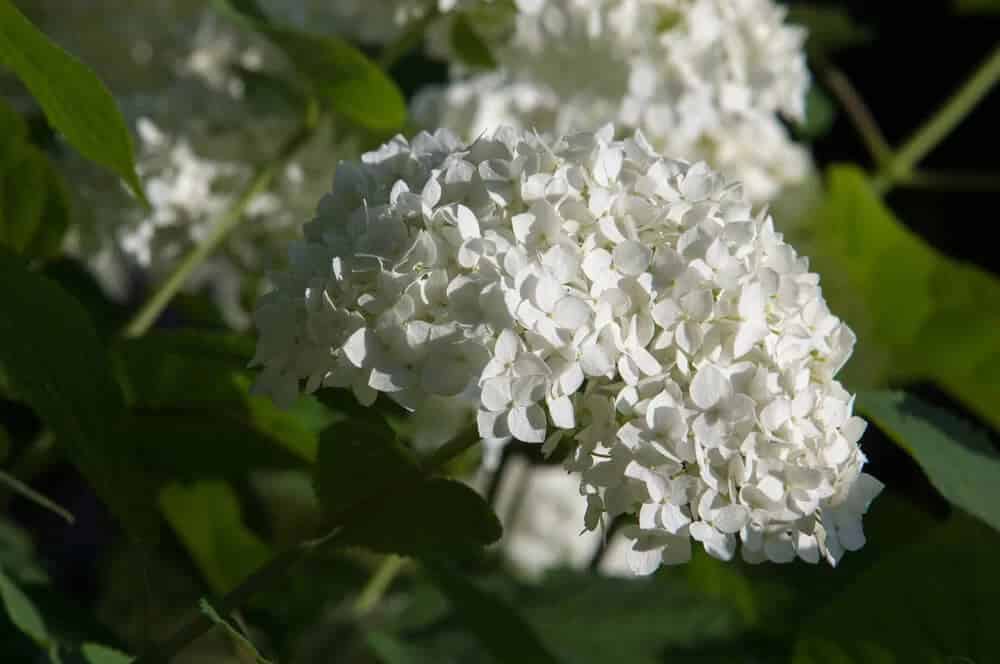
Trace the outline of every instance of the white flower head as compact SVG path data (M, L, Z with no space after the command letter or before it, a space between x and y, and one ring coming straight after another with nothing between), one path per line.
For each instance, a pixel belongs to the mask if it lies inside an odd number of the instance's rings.
M639 524L630 531L636 572L687 559L693 539L715 557L731 559L740 544L747 561L830 560L862 545L861 516L882 485L859 471L865 459L858 446L865 422L851 415L853 398L833 378L853 348L854 336L824 303L817 276L784 240L766 214L753 215L740 189L701 163L675 162L656 153L640 132L620 141L610 126L548 142L531 133L502 128L465 145L447 131L395 139L355 163L342 163L304 238L291 248L289 269L274 278L278 288L261 299L256 315L260 336L255 362L263 367L256 388L284 402L323 385L351 388L364 404L381 392L411 410L447 398L475 404L479 432L492 451L512 439L541 445L574 444L566 469L581 474L589 528L622 514L634 514Z
M474 74L460 64L452 68L452 84L418 94L413 112L418 121L430 127L444 126L471 140L487 129L504 124L558 136L612 122L626 130L641 129L655 147L665 153L694 160L700 159L743 182L745 193L756 203L768 201L784 186L804 179L810 172L809 153L791 140L778 116L801 120L808 86L803 29L784 22L786 10L772 0L538 0L520 3L510 38L498 37L492 49L500 66L496 72Z

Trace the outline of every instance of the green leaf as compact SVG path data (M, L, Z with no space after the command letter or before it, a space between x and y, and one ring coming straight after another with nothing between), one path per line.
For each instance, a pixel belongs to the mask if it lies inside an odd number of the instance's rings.
M370 630L365 633L366 644L382 664L435 664L438 660L432 654L423 651L385 631L379 630Z
M871 420L896 443L908 451L922 468L935 488L948 500L1000 531L1000 455L994 449L985 433L974 429L971 425L946 411L932 406L909 394L887 391L861 392L857 395L856 406L863 415Z
M6 613L14 625L23 633L40 646L46 649L50 644L50 637L43 618L33 603L9 577L0 568L0 599L3 603Z
M337 37L315 35L276 25L266 15L253 0L219 0L222 7L233 13L284 51L290 60L310 83L318 96L336 112L361 126L374 131L392 131L401 128L406 120L406 104L403 94L393 80L359 50L346 41Z
M499 662L517 662L521 664L553 664L560 661L550 651L531 625L517 611L514 607L479 587L446 564L435 562L425 562L425 569L439 590L446 596L453 607L455 618L478 639L484 648Z
M22 118L0 99L0 131L7 132L0 147L0 246L4 246L16 253L48 258L58 252L69 223L69 197L61 178L44 153L38 148L28 142L26 128Z
M273 664L261 655L255 645L241 632L228 621L222 618L207 600L202 599L199 604L201 611L216 625L222 628L230 638L240 652L246 653L248 657L252 657L254 662L258 664Z
M407 555L448 552L460 555L474 551L499 539L502 529L494 513L481 497L465 485L450 480L425 478L412 454L397 441L394 433L374 408L334 425L322 432L316 471L317 496L334 523L363 510L364 518L352 518L337 537L342 543L361 546L380 552Z
M499 539L503 529L489 505L474 491L464 484L452 480L432 479L395 493L388 493L394 487L382 485L385 500L367 510L363 519L353 519L341 532L337 540L345 544L361 546L379 552L413 556L426 555L448 555L459 557L473 553ZM355 472L378 476L380 472L377 467L364 470L356 467Z
M125 418L124 403L120 390L109 369L108 355L87 315L76 301L50 280L26 269L20 259L0 249L0 363L16 394L32 406L55 435L57 441L110 508L135 535L145 539L155 537L156 519L149 491L148 471L128 437L120 434L119 426Z
M133 660L133 658L109 647L97 644L89 643L85 643L81 648L81 653L87 664L130 664Z
M470 22L466 15L459 13L452 20L449 38L452 48L462 63L472 68L493 69L497 67L497 62L485 41Z
M888 556L864 573L811 617L804 626L795 649L793 664L908 664L915 662L945 664L994 661L1000 649L1000 631L993 628L996 598L1000 595L1000 576L996 564L996 552L1000 544L1000 536L969 518L955 518L925 538Z
M255 462L267 466L289 466L295 461L309 463L315 460L318 446L318 432L328 420L326 411L311 397L304 397L290 410L281 410L265 397L250 395L250 375L245 368L253 352L252 338L230 334L176 331L151 333L140 338L120 341L116 347L120 378L132 407L142 411L146 420L156 414L166 416L162 424L179 435L187 429L191 434L180 445L178 461L186 465L200 453L205 453L206 469L228 467L243 471ZM159 441L165 438L150 427L142 427ZM213 436L219 436L218 444L205 446L199 453L199 447L210 442ZM205 422L204 431L198 431L198 422ZM156 447L156 442L143 447ZM162 450L174 449L172 444Z
M796 136L807 141L813 141L827 135L832 128L836 115L836 109L834 103L823 89L814 83L810 86L806 97L805 116L802 122L794 127Z
M823 290L832 310L848 322L859 337L855 355L845 370L845 378L856 385L882 386L892 382L932 379L1000 430L1000 340L994 332L1000 328L1000 280L980 268L954 260L935 249L901 224L873 191L864 173L854 166L836 166L829 169L826 199L798 244L822 276Z
M388 485L418 483L423 479L413 455L398 443L394 433L373 409L365 417L356 417L333 424L321 433L317 464L316 485L317 494L324 508L331 514L342 513L355 504L373 499Z
M875 35L869 27L858 24L844 8L809 3L797 3L789 10L788 21L807 28L807 48L811 57L827 56L837 51L861 45L872 41Z
M135 167L131 138L120 112L112 96L94 73L75 58L53 43L40 32L7 0L0 0L0 64L12 70L22 81L38 102L51 125L57 130L85 157L121 176L140 199L146 201Z
M160 504L165 517L196 563L214 593L224 594L236 586L270 558L271 552L268 546L244 524L238 498L227 483L216 481L203 481L190 484L174 484L163 488L160 493Z

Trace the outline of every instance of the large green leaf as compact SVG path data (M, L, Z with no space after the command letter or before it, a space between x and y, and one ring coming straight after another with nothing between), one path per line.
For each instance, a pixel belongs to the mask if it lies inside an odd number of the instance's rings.
M519 613L514 607L474 583L447 564L436 562L427 562L424 567L439 589L453 606L455 618L479 640L483 647L499 662L516 662L526 664L554 664L560 661L550 651L531 625Z
M1000 328L1000 280L985 271L942 254L902 225L874 192L864 173L852 166L837 166L830 168L825 203L810 225L802 246L822 275L824 293L833 311L844 318L858 334L856 354L846 369L846 377L857 385L882 386L889 382L918 379L933 379L1000 430L1000 338L994 332Z
M213 591L220 594L229 591L268 560L271 552L268 546L244 524L238 498L227 483L216 481L203 481L190 484L171 484L160 491L160 502L164 515L187 549Z
M406 120L406 105L404 97L396 84L381 69L359 50L343 39L328 35L320 36L280 26L273 23L253 0L220 0L220 4L236 15L283 50L292 62L309 82L319 97L335 111L361 126L374 131L393 131L401 128Z
M956 518L925 538L888 556L856 579L851 585L835 596L804 625L795 650L794 664L949 664L995 661L1000 648L1000 632L994 628L996 598L1000 596L1000 575L996 563L996 552L1000 544L1000 535L968 518Z
M449 480L427 478L409 451L397 442L395 435L376 410L369 411L333 425L322 433L316 472L317 495L333 523L345 524L338 537L341 543L363 546L379 552L411 555L452 553L460 556L498 540L502 531L497 517L481 497L465 485Z
M981 519L1000 531L1000 457L984 432L975 430L971 425L946 411L932 406L911 395L898 392L877 391L858 393L856 403L858 410L913 456L933 484L946 499Z
M32 406L55 435L57 441L112 510L135 534L148 538L155 535L155 511L149 493L149 473L130 438L121 434L121 425L125 419L124 402L119 388L109 368L108 354L98 338L93 325L79 304L49 279L27 270L19 258L0 249L0 365L17 395Z
M112 648L98 644L86 643L81 648L81 655L88 664L129 664L134 659Z
M135 168L131 137L115 101L104 85L92 71L43 35L7 0L0 0L0 64L12 70L32 93L52 126L58 131L84 156L120 175L140 199L146 200Z
M451 46L462 63L473 68L493 69L497 67L497 62L487 44L466 15L459 13L453 18L449 37Z

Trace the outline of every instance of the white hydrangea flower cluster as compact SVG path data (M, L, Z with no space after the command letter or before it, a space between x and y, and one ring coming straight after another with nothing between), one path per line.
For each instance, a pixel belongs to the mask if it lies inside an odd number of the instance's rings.
M691 538L719 558L732 558L739 540L746 560L836 560L862 544L861 516L881 485L859 471L865 459L857 444L866 423L851 415L852 397L833 379L855 344L852 332L826 308L817 278L762 213L754 217L740 190L704 165L663 159L640 133L618 141L610 124L596 132L574 134L550 144L535 134L503 128L465 145L448 131L394 139L357 163L342 163L302 241L292 245L289 269L274 278L278 288L261 299L255 317L260 334L255 363L263 366L256 388L285 403L321 386L351 387L362 403L371 403L380 391L408 408L418 409L427 398L475 400L480 434L493 452L513 438L553 449L563 439L576 443L566 468L581 473L589 529L620 514L637 514L632 564L637 573L689 558Z
M804 31L785 22L786 9L769 0L536 0L520 3L512 36L493 48L500 67L495 73L471 74L461 66L454 67L452 84L423 92L414 102L414 115L423 126L450 128L468 139L501 124L542 131L555 136L612 122L625 129L641 129L656 148L668 154L703 160L741 182L754 204L772 199L782 187L803 180L812 169L807 151L792 141L778 116L799 120L803 117L808 78L803 47Z

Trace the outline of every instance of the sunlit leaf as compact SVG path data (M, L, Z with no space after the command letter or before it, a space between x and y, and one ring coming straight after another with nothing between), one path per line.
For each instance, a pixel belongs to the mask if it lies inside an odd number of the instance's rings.
M943 410L930 405L911 395L898 392L859 392L856 403L858 410L898 444L909 452L925 472L932 483L946 499L981 519L1000 531L1000 456L993 447L984 432L975 430L970 424Z
M241 632L228 621L221 617L208 601L203 599L200 603L201 611L216 625L222 628L240 651L245 653L258 664L272 664L271 661L262 656L256 646Z
M195 561L212 590L220 594L229 591L269 559L271 550L243 521L238 498L227 483L216 481L202 481L190 484L173 484L160 491L160 505L166 518Z
M115 101L104 85L91 70L52 42L40 32L7 0L0 0L0 63L14 72L34 96L53 128L60 132L85 157L115 172L122 177L139 198L146 200L135 168L131 137Z
M128 664L134 660L132 658L116 650L106 646L90 643L86 643L81 648L81 653L87 664Z
M932 247L898 221L872 189L864 173L851 165L830 168L825 203L810 225L802 247L822 276L824 294L832 310L850 324L859 338L855 354L846 369L846 377L855 385L880 386L889 382L922 379L934 380L1000 430L1000 337L994 332L1000 328L1000 279L979 268L953 259Z

